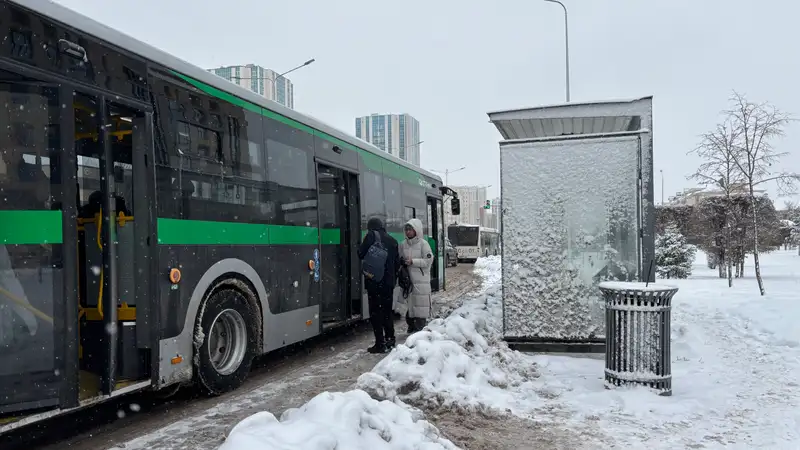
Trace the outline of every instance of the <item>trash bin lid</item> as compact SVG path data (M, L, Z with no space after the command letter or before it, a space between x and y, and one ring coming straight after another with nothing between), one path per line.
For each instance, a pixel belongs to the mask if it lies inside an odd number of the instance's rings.
M639 282L629 282L607 281L599 283L598 288L603 289L622 291L658 292L677 290L677 286L662 284Z

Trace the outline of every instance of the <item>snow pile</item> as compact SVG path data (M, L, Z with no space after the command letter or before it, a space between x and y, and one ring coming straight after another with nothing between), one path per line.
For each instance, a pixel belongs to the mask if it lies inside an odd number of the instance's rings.
M448 440L440 436L437 428L423 419L421 412L409 408L405 405L371 399L364 391L356 390L342 393L323 392L301 407L286 410L279 419L269 412L262 412L252 415L235 426L219 450L324 450L343 449L354 450L401 449L406 450L417 449L421 450L454 449L458 448Z
M376 398L392 400L397 397L416 406L430 410L443 409L487 414L509 411L524 415L529 403L536 400L536 394L528 388L530 381L537 376L535 365L529 357L510 350L502 340L502 316L500 286L500 257L479 258L474 269L484 280L481 291L469 298L447 318L432 320L425 329L412 335L375 366L372 372L360 376L355 386L366 391Z
M800 288L800 258L789 250L762 255L762 270L768 296L759 297L755 278L736 279L732 288L712 270L707 268L704 254L696 255L692 277L684 280L668 280L680 289L673 299L672 326L672 357L673 397L660 397L643 388L603 389L604 360L599 359L545 355L534 355L541 377L533 382L537 389L553 394L549 404L564 412L565 426L575 427L591 422L608 432L607 439L624 448L770 448L779 449L800 448L800 329L797 325L800 309L796 294Z

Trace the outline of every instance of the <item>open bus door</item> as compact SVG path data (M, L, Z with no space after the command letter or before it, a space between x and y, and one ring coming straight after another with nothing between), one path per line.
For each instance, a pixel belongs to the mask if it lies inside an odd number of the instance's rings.
M156 357L153 307L157 297L151 292L152 202L153 183L148 178L147 156L152 146L150 115L141 110L108 101L103 97L79 93L66 85L49 84L0 69L0 98L8 107L9 128L15 132L0 135L0 242L0 425L19 418L1 419L4 415L78 406L82 400L112 393L124 385L150 383L152 362Z
M101 395L110 395L120 388L149 381L156 350L153 330L154 304L156 297L151 290L152 256L152 184L147 159L152 143L151 117L143 110L98 96L75 92L73 96L76 160L78 217L78 240L80 399L84 400Z
M322 317L321 324L323 328L332 324L344 321L361 312L360 260L357 253L360 241L360 215L358 175L352 172L329 164L317 163L318 208L320 236L319 273L321 288L320 313Z
M432 293L444 289L445 273L444 261L445 255L444 241L442 200L434 197L427 197L427 210L430 229L429 230L429 243L434 253L435 257L434 261L430 269L430 282Z

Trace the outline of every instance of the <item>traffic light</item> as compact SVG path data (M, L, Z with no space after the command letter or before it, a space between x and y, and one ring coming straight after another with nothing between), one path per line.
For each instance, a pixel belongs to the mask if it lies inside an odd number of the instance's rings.
M491 204L490 200L486 200L484 207L484 209L491 209Z

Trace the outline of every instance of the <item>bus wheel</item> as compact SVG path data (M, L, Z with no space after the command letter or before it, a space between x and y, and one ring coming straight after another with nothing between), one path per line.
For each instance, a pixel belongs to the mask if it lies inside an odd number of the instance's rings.
M195 329L195 356L193 360L200 387L209 394L216 395L235 389L243 383L249 373L256 350L256 330L252 318L257 316L245 295L237 289L224 287L213 292L207 300L198 321L198 325ZM197 347L198 342L202 343Z

